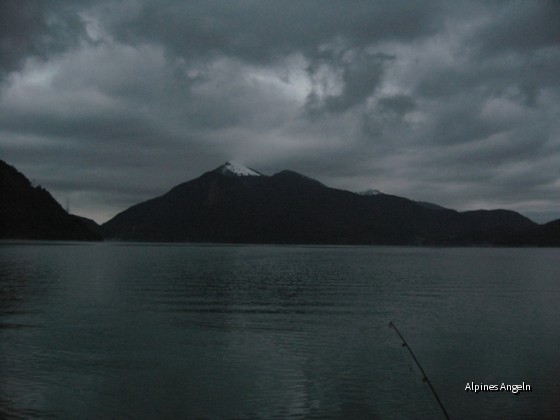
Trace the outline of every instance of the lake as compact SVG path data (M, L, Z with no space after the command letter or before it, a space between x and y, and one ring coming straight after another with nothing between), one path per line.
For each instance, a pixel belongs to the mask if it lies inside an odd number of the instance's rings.
M233 246L170 244L28 242L0 242L0 418L54 418L327 419L443 418L442 412L406 347L388 323L393 320L420 362L451 418L559 418L560 406L560 249L261 246ZM470 384L529 384L531 392L469 392L464 389Z

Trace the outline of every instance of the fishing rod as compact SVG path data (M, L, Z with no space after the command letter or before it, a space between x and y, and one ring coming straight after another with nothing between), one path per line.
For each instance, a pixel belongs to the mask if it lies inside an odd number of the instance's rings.
M429 380L424 370L418 361L412 350L400 332L392 321L388 324L390 328L393 328L403 342L402 346L407 348L416 364L420 370L423 376L423 382L426 382L430 388L444 415L446 419L450 420L450 418L442 403L435 390L432 384Z

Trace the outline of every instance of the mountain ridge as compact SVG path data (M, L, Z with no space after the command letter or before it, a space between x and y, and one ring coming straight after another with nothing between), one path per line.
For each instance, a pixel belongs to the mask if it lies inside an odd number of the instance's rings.
M294 171L284 170L270 176L230 161L189 181L178 184L162 195L134 205L118 214L101 226L91 220L67 213L44 188L34 185L12 166L0 160L0 239L103 240L102 236L114 240L172 242L245 243L282 244L315 244L465 246L560 246L560 219L543 224L538 224L516 212L506 209L458 211L437 205L383 193L367 195L329 187L314 179Z
M290 170L281 171L269 176L248 168L259 176L245 173L245 169L223 174L229 162L194 179L175 186L165 194L134 206L118 214L101 227L108 239L174 242L263 243L425 245L518 245L524 243L522 239L540 226L524 216L511 210L478 210L460 212L429 203L418 202L388 194L365 195L329 187L314 179Z
M51 195L48 191L40 186L33 186L29 180L14 167L0 159L0 238L5 239L61 240L80 240L93 241L102 240L101 232L96 232L90 228L95 224L92 220L69 214L60 205Z

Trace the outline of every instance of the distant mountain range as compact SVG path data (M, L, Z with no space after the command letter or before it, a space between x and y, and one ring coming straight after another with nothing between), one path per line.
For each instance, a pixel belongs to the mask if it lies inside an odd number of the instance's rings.
M0 239L7 239L72 240L103 240L101 232L95 232L91 227L96 223L91 220L68 214L45 189L39 186L32 186L29 180L13 167L0 160Z
M456 246L560 246L560 219L540 225L516 212L508 210L481 210L460 212L431 203L414 201L375 190L358 193L327 187L320 182L293 171L285 170L270 176L231 161L192 180L178 185L163 195L133 206L117 215L101 226L88 219L68 214L44 188L32 186L27 178L5 162L0 161L0 238L25 239L98 240L102 239L134 241L230 243L303 244L366 244Z
M454 245L458 246L477 245L511 246L518 245L537 245L560 246L559 220L542 226L512 210L483 210L460 212L429 203L414 201L373 190L365 193L358 193L327 187L318 181L292 171L285 170L271 176L264 175L257 171L232 162L227 163L191 181L178 185L165 194L127 209L103 225L102 230L107 239L137 241L234 243L315 244Z

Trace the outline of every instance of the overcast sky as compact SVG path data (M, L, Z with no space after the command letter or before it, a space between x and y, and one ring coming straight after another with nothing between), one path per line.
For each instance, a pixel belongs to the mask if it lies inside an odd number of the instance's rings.
M560 218L560 1L481 1L245 0L0 0L0 158L15 166L35 183L46 187L63 206L69 200L72 212L104 222L131 205L164 193L175 185L194 178L228 160L236 160L268 175L289 168L317 179L330 186L353 190L374 189L461 210L484 208L509 208L540 222Z

